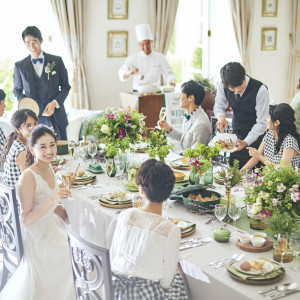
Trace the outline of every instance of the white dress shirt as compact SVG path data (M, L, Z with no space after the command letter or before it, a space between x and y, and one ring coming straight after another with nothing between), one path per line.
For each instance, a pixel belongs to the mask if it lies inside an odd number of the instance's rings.
M249 145L256 141L258 137L262 135L267 129L267 123L266 119L269 114L269 94L268 90L265 85L262 85L258 91L256 98L256 108L255 106L256 114L256 123L248 134L244 140ZM228 101L225 95L224 91L224 87L221 82L218 87L217 93L215 98L214 113L217 118L222 115L225 116L225 111L228 106ZM246 86L244 92L246 89L250 78L246 74Z
M171 80L175 82L175 75L166 59L166 58L163 54L153 51L148 55L141 51L138 53L133 55L126 58L124 65L119 69L119 77L121 81L129 80L130 77L133 77L133 90L138 90L138 85L147 83L152 84L157 84L158 88L160 86L160 82L161 74L163 77L163 84L169 84ZM138 68L138 73L144 75L143 80L139 79L137 74L124 78L125 73L133 68Z
M32 59L36 57L33 57L31 54L31 59L33 67L35 71L39 78L40 77L41 77L43 70L44 62L45 58L44 60L43 50L38 57L38 58L42 58L43 60L43 62L41 63L38 61L34 64L32 60Z
M130 277L137 277L152 280L159 283L164 288L169 288L175 275L178 262L178 255L181 236L179 228L168 220L159 215L142 211L143 210L133 208L123 211L119 216L110 251L111 263L112 271L119 275Z

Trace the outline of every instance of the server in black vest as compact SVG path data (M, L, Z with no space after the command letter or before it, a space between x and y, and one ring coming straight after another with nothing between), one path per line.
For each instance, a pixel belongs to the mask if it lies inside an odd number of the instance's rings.
M66 132L66 128L68 124L66 112L64 106L64 102L69 92L70 88L67 71L61 57L48 54L42 51L41 46L43 40L40 30L34 26L29 26L23 31L22 36L24 42L31 55L15 63L14 74L14 95L17 97L18 101L25 97L30 97L37 101L40 109L39 122L54 128L57 133L59 139L63 140L67 140Z
M218 119L217 126L220 132L227 131L227 122L225 118L225 111L229 103L233 111L233 117L232 121L233 131L237 136L237 150L230 155L230 164L232 164L234 159L238 159L240 162L240 167L243 167L250 158L248 151L245 147L250 146L258 149L267 128L267 123L266 119L269 111L269 95L267 87L262 83L246 75L245 70L241 64L236 62L229 62L220 71L222 81L219 85L215 100L214 113Z

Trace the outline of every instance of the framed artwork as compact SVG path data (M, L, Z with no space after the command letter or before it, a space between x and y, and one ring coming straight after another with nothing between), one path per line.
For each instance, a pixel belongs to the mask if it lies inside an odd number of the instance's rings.
M276 17L277 15L278 0L262 0L262 16L265 17Z
M128 19L128 1L130 0L108 0L108 19Z
M277 28L262 28L261 46L261 50L276 50L277 36Z
M126 31L109 31L107 37L107 56L110 57L126 57L127 55L128 36L128 32Z

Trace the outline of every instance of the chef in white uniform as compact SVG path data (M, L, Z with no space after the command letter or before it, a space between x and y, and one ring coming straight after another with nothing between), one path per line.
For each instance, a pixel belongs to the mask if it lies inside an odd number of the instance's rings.
M152 52L153 37L150 28L149 24L140 24L135 26L136 35L138 44L142 50L140 52L128 57L125 61L124 65L120 68L119 73L119 77L121 81L129 80L130 77L133 77L133 90L137 92L139 84L156 84L159 88L161 82L160 80L162 75L164 85L175 85L175 75L165 57L163 54L153 51Z

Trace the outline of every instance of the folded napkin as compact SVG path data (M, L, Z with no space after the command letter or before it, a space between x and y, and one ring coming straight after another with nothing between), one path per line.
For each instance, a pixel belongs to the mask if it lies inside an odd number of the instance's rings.
M196 226L196 224L190 222L179 218L173 218L179 221L178 222L180 221L186 223L187 225L186 227L181 229L181 232L184 233L190 231L192 227ZM174 219L172 218L172 217L168 219L170 220Z
M101 197L98 199L102 202L112 205L128 204L132 203L132 202L131 198L130 200L123 200L125 201L119 200L112 200L108 199L105 197Z
M226 267L228 271L229 272L238 277L244 280L265 280L274 278L279 276L285 272L280 265L274 262L267 259L268 258L261 257L260 260L264 260L269 262L273 264L274 267L272 271L264 274L259 274L253 275L255 274L249 274L243 273L239 271L233 266L228 266Z

